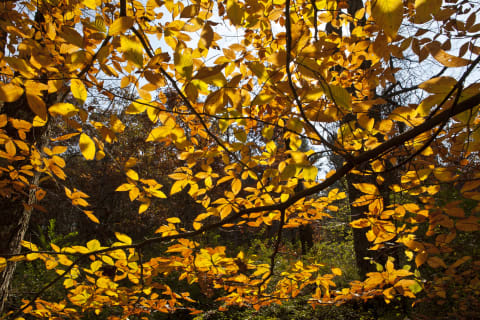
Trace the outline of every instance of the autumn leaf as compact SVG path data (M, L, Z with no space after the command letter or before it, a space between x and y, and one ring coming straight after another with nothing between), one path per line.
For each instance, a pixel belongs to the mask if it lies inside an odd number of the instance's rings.
M41 119L44 121L48 120L47 119L47 110L46 105L42 97L36 94L29 94L27 90L27 101L31 110Z
M80 150L87 161L88 160L93 160L95 156L95 144L93 140L87 135L83 133L80 135L79 144Z
M322 90L329 99L336 105L343 108L343 109L348 111L352 108L350 95L346 89L342 87L334 85L330 85L324 84L322 82Z
M175 67L177 71L181 76L187 78L185 79L189 79L192 77L193 69L193 61L191 52L187 49L186 49L182 52L181 52L177 50L174 55L174 59Z
M313 306L362 303L376 295L388 302L409 299L412 312L421 318L437 302L449 308L434 308L436 318L452 317L478 318L475 308L478 262L470 251L478 245L480 187L477 157L480 151L480 84L476 76L480 4L473 1L409 0L336 1L332 0L216 1L149 0L111 3L95 0L46 3L3 1L0 28L0 200L19 216L4 225L23 246L19 254L9 249L0 254L0 270L22 260L21 270L38 270L34 275L7 273L12 289L34 281L36 290L25 301L9 300L9 312L29 318L78 318L80 314L107 317L113 306L116 318L148 317L152 310L175 316L188 310L193 314L211 309L208 300L216 299L222 312L231 306L248 306L255 310L279 310L281 304L297 297ZM299 257L311 248L330 247L354 264L349 270L323 254L318 261ZM16 226L16 219L47 233L41 246L28 242ZM52 285L51 278L64 286L54 295L40 294ZM353 232L355 245L337 234Z
M82 81L78 79L72 79L70 85L73 96L76 98L79 103L84 104L87 98L87 91Z
M390 39L394 39L396 36L403 19L403 4L402 0L377 0L372 2L372 15L376 23L383 29L385 33Z
M143 52L141 43L137 39L121 35L120 38L120 48L124 55L126 59L130 61L138 67L143 67Z
M126 173L127 177L128 177L133 180L136 181L140 180L139 179L138 173L135 171L131 169L129 169Z
M242 22L243 15L244 13L243 8L241 8L237 1L232 0L228 0L227 3L227 15L229 19L233 25L240 25Z
M428 92L433 93L444 93L446 94L450 92L454 87L457 83L457 82L454 78L450 77L442 76L444 77L436 77L428 80L420 84L419 87L420 88Z
M471 61L463 58L452 55L444 51L437 42L432 42L428 47L428 49L431 55L439 62L446 67L453 67L451 68L467 66Z
M149 103L149 102L143 99L138 99L130 104L128 107L126 112L129 114L136 114L144 112L146 110Z
M111 25L109 29L109 35L113 36L125 33L126 31L132 27L134 22L134 18L130 16L122 16L124 17L120 17L114 21Z
M7 102L12 102L16 101L23 95L24 91L24 89L19 86L10 83L8 84L4 84L0 86L0 101Z
M465 231L469 232L476 231L480 230L480 219L477 217L472 216L465 219L461 219L457 221L455 225L456 229L460 230L461 231Z
M430 20L432 14L435 15L439 10L442 4L442 0L415 0L415 11L414 22L417 23L424 23Z
M375 185L367 183L359 183L357 184L353 184L355 188L364 193L373 195L380 194L378 189Z
M70 103L57 103L53 105L47 109L52 116L59 115L61 115L66 117L70 117L78 113L79 109L77 107Z
M99 224L100 222L96 216L94 215L92 211L90 211L84 210L83 212L89 219L95 223Z
M124 234L117 232L115 232L115 237L121 242L127 245L133 244L131 238Z
M241 180L239 179L233 179L232 183L231 184L232 188L232 192L235 194L238 194L240 192L242 185Z

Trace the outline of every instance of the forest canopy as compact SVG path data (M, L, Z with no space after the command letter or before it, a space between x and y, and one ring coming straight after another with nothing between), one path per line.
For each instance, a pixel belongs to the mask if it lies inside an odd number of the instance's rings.
M188 0L3 0L0 4L0 264L0 317L7 319L51 318L56 319L161 319L166 313L189 318L205 316L205 311L246 308L259 312L267 307L301 299L313 308L372 303L401 307L409 316L433 312L437 319L454 316L467 319L480 317L480 224L480 85L479 2L463 0ZM327 257L328 250L335 250L337 257Z

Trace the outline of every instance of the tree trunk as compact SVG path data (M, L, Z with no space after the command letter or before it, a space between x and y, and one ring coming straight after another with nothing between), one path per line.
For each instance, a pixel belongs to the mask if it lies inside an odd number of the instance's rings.
M369 249L370 243L366 237L366 233L370 227L365 228L352 228L354 249L357 268L359 275L363 279L368 272L375 271L375 266L367 259L370 255ZM346 177L350 212L350 221L352 221L367 217L363 212L367 209L363 206L354 206L353 204L356 199L360 198L363 194L352 185L359 183L371 183L371 177L352 174L348 174Z
M353 206L355 200L361 197L364 194L355 188L353 184L366 183L376 185L380 191L380 195L383 199L383 208L389 206L389 199L390 191L388 186L393 182L389 178L395 179L391 172L388 179L386 176L382 185L377 184L377 176L373 174L366 175L349 173L346 177L350 211L350 221L368 217L364 214L368 207L363 206ZM368 228L352 228L356 263L359 275L364 279L368 272L376 271L375 265L371 260L379 263L383 265L386 261L389 255L391 250L384 249L373 252L369 250L371 245L366 236L366 232L370 229ZM353 16L359 9L363 8L363 0L348 0L348 13ZM377 122L381 120L381 105L373 106L369 116ZM327 31L335 32L341 35L343 30L329 27L330 22L327 26ZM355 114L345 116L344 123L356 120ZM370 61L365 60L359 68L366 70L370 67ZM359 172L371 171L370 167L367 165L361 168L356 168ZM367 21L363 18L356 23L363 26ZM354 25L350 24L350 30L353 30ZM354 88L349 88L349 91L354 91ZM384 137L378 137L380 140ZM335 71L341 72L340 69Z
M8 244L8 254L18 254L21 250L21 242L24 238L26 232L28 228L33 209L32 205L36 203L35 188L38 184L40 179L40 172L35 172L29 192L27 204L23 210L17 226L15 227L13 236ZM16 267L16 262L8 262L6 267L0 275L0 315L6 311L7 302L9 293L9 289Z

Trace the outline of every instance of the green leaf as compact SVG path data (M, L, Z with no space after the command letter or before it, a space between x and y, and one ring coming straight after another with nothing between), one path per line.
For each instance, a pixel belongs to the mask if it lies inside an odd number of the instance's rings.
M410 286L409 287L409 288L412 292L413 293L415 294L421 292L423 289L420 284L416 281L415 282L415 283Z

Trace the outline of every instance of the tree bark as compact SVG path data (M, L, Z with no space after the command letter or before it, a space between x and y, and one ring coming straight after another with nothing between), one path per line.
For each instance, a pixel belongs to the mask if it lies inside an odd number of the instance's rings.
M6 243L0 248L6 250L7 255L17 254L21 252L21 245L29 226L31 216L33 211L33 207L37 201L36 196L36 190L39 185L41 173L34 168L34 174L26 188L26 195L17 199L12 202L13 208L17 207L22 208L19 213L11 213L12 219L9 225L3 225L8 231L10 235L8 243ZM22 119L31 123L35 115L29 106L25 94L18 100L0 105L0 113L6 114L8 118ZM0 275L0 315L7 311L7 304L9 296L9 291L16 267L16 262L8 261L6 267ZM31 146L36 145L37 150L42 150L48 144L48 132L51 125L50 120L44 127L38 128L32 128L24 141ZM4 55L7 42L7 33L0 29L0 54ZM50 94L43 97L47 105L52 101L58 98L56 94ZM37 10L35 17L36 22L41 24L43 17L42 13ZM15 163L18 169L29 160L26 160ZM13 137L16 132L13 130L9 132L7 128L7 133ZM7 210L12 210L12 206L7 205ZM0 230L4 236L5 230Z
M40 179L40 172L35 172L29 192L27 204L23 210L21 216L15 229L13 237L8 244L8 254L18 254L21 250L21 243L28 228L33 209L32 205L36 202L35 188L38 184ZM9 294L9 290L16 267L16 262L9 261L5 269L0 275L0 315L6 311L7 302Z

